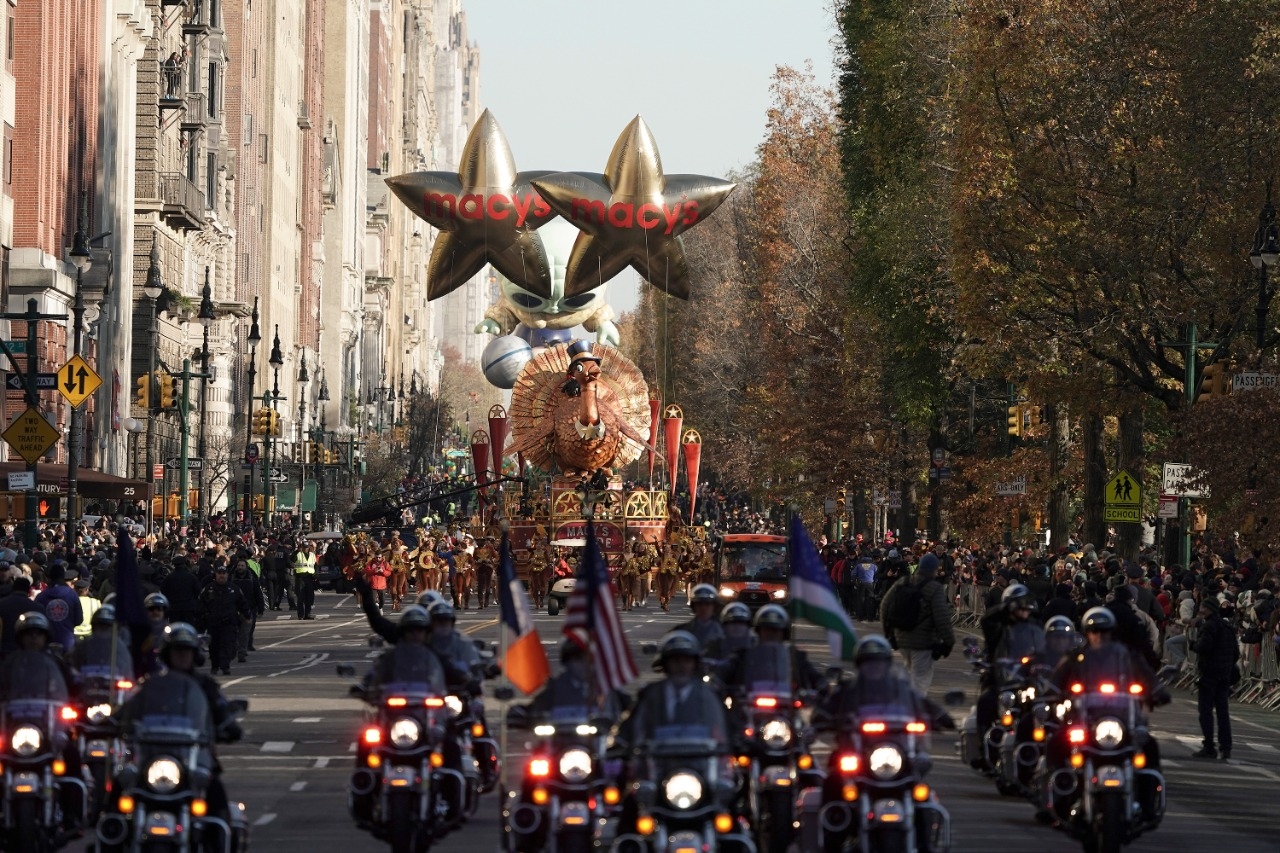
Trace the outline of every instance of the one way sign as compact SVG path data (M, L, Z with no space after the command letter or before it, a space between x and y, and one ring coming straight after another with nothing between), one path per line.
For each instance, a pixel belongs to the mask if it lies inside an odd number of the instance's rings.
M38 390L50 390L57 387L57 374L51 373L38 373L36 385ZM10 373L6 379L6 389L21 391L23 387L22 378L18 374Z

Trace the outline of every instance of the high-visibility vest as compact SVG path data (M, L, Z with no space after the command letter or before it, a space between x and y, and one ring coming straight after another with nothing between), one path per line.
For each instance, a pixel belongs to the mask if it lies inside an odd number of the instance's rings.
M295 554L293 567L295 574L315 574L316 557L313 553L309 553L298 550Z

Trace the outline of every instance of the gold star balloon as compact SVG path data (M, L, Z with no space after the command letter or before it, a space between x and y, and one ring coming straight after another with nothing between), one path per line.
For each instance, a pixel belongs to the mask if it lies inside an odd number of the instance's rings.
M733 190L736 184L719 178L682 174L664 175L653 134L640 116L635 117L618 138L609 157L605 173L564 172L535 178L530 182L552 209L581 230L566 266L565 293L567 297L595 289L630 265L651 284L670 294L685 299L689 297L688 267L680 234L707 218Z
M490 262L509 280L532 292L549 298L553 283L546 251L535 230L556 215L531 185L530 180L550 173L546 171L517 172L511 150L497 121L486 109L468 135L457 173L438 171L412 173L388 178L385 182L400 200L419 217L441 230L428 264L428 299L436 299L458 288Z

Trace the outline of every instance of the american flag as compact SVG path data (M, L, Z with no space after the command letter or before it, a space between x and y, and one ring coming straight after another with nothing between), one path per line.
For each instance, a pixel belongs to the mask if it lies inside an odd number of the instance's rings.
M637 679L638 673L624 636L605 562L595 538L593 523L588 519L586 530L586 548L576 575L574 589L568 602L563 630L564 635L592 654L597 685L603 691L621 689Z

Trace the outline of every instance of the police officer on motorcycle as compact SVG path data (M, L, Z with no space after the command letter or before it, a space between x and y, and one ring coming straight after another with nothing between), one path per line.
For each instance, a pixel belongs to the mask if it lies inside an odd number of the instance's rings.
M550 678L534 699L525 706L518 706L518 714L525 714L530 720L551 716L556 709L582 707L590 710L592 716L615 721L629 702L629 697L619 691L614 691L599 699L591 680L589 652L571 639L564 639L560 646L560 657L562 672Z
M1024 584L1014 583L1005 588L999 604L989 607L981 621L988 660L994 665L983 676L983 690L976 702L976 720L979 733L986 733L995 722L999 711L998 691L1012 674L1011 666L1000 661L1011 661L1015 666L1025 659L1036 662L1053 664L1057 659L1045 661L1045 632L1039 621L1034 617L1036 602L1031 592Z
M113 629L115 621L115 606L109 604L98 607L91 619L91 634L78 642L67 659L74 672L81 673L90 668L113 667L117 679L134 680L133 662L124 639Z
M229 815L229 805L222 779L222 769L214 747L215 742L231 743L239 741L243 735L240 725L234 718L233 708L212 676L197 669L203 662L199 636L192 625L178 622L168 625L164 630L159 655L165 671L144 678L135 694L123 706L120 716L122 723L127 723L148 706L151 691L166 691L165 677L171 673L178 673L193 679L207 702L214 728L209 739L211 774L206 793L210 813L224 818Z
M677 630L685 630L697 639L704 650L713 643L722 640L724 636L721 624L716 617L716 609L718 601L715 587L709 584L702 583L694 586L690 596L690 607L694 615L692 619L678 626Z
M760 663L777 660L779 651L787 646L790 619L786 611L781 605L769 604L761 608L755 616L754 625L757 642L754 646L740 650L726 667L723 681L728 690L744 689L750 682ZM789 662L789 680L793 693L802 690L816 690L824 684L822 675L801 649L789 648L782 657Z
M744 603L735 601L728 604L721 610L720 619L723 635L721 639L712 641L704 646L704 659L723 681L728 664L736 658L738 654L752 647L757 640L752 630L752 614L750 608Z
M1169 692L1158 680L1156 675L1140 654L1113 638L1117 622L1111 610L1105 607L1094 607L1082 617L1082 625L1087 644L1075 654L1067 656L1058 665L1050 679L1064 696L1071 696L1073 685L1080 684L1084 692L1090 692L1097 684L1106 681L1116 684L1139 684L1150 708L1160 707L1172 701ZM1066 767L1070 752L1065 725L1056 734L1046 748L1044 780L1048 780L1054 771ZM1158 741L1150 735L1143 719L1135 735L1136 741L1146 758L1147 767L1158 771L1161 767ZM1136 791L1138 800L1146 815L1155 816L1157 792L1141 784Z

